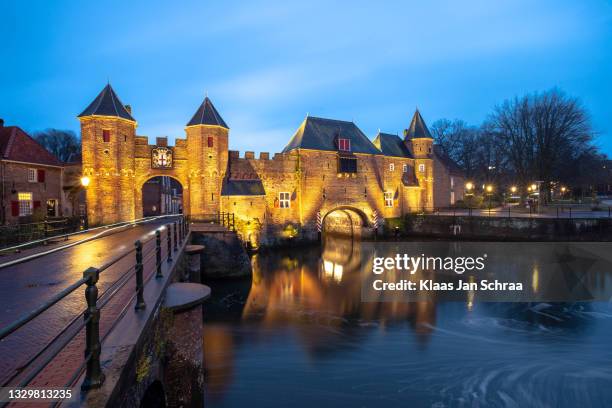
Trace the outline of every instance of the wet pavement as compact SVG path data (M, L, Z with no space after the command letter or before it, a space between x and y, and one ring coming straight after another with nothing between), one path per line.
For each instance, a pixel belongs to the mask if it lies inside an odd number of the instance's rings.
M100 267L112 260L133 249L135 240L145 240L153 237L156 229L161 227L169 221L165 219L126 228L119 232L108 235L23 263L0 269L0 327L3 327L42 304L83 276L83 271L90 267ZM0 342L0 383L4 383L19 371L35 354L41 350L72 322L79 318L85 307L84 290L86 286L82 286L33 320ZM119 278L132 271L135 261L135 254L130 254L100 274L98 285L100 298L104 298L105 293ZM110 327L125 305L125 303L133 294L135 284L131 278L121 291L123 294L107 304L103 310L101 325L103 332ZM81 338L80 345L76 344L62 351L65 360L73 365L82 362L83 351ZM146 264L154 263L154 239L142 248ZM60 369L64 375L58 377L58 382L66 378L66 366ZM162 245L164 255L166 245Z

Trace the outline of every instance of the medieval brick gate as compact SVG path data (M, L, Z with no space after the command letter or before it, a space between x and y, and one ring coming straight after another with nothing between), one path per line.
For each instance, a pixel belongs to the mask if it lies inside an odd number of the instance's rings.
M155 176L169 176L178 181L183 189L183 212L187 215L198 215L219 212L221 184L221 177L227 167L228 153L228 128L216 111L210 100L206 98L187 126L185 139L177 139L174 146L168 146L167 138L157 138L155 145L149 145L147 136L136 136L137 123L131 115L131 108L122 104L111 87L107 85L97 97L79 117L81 123L83 174L91 180L87 188L87 214L90 225L99 225L142 218L142 185Z
M143 217L143 185L153 177L162 176L171 177L181 184L183 191L183 213L196 219L221 212L235 215L235 227L243 239L254 245L273 243L276 239L311 238L319 232L334 232L352 236L372 234L384 219L400 217L411 212L434 209L434 177L438 186L462 184L447 180L443 164L434 166L433 140L420 114L417 110L403 140L397 135L379 133L373 142L352 122L307 116L282 152L272 155L263 151L256 159L254 152L245 152L242 158L238 152L228 150L229 128L207 96L185 127L185 137L176 139L174 146L170 146L166 137L157 137L155 145L149 145L147 136L136 135L137 124L128 105L123 105L111 87L107 85L88 107L78 116L81 124L83 176L90 178L86 196L89 225L98 225L133 220Z

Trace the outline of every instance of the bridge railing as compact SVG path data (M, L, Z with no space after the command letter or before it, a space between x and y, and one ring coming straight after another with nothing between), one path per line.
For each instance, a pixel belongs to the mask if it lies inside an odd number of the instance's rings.
M203 214L195 216L191 216L189 219L190 222L212 223L224 226L230 230L235 231L235 217L234 213L226 212L217 212L213 213Z
M84 391L100 387L104 381L104 375L101 370L100 362L101 344L100 319L103 308L130 280L135 279L135 294L129 297L127 304L136 298L135 307L136 312L145 308L144 287L151 277L158 279L163 277L162 268L164 262L171 264L176 253L189 233L189 224L182 215L178 220L156 229L154 235L148 239L135 241L133 248L99 267L89 267L83 273L83 277L70 285L30 312L6 326L0 329L0 342L24 327L53 306L84 286L86 309L80 313L28 362L26 367L13 374L2 385L25 387L50 363L57 354L73 340L85 328L85 346L84 361L79 368L64 386L72 386L85 368L85 378L81 386ZM99 297L97 284L101 274L131 255L135 260L128 269L120 273L118 279ZM145 278L145 266L153 262L154 268ZM164 247L166 257L161 257ZM78 322L82 315L82 322Z
M40 222L32 223L15 224L0 226L0 248L3 248L31 241L63 235L72 232L78 231L82 224L81 218L77 217L69 218L50 218Z

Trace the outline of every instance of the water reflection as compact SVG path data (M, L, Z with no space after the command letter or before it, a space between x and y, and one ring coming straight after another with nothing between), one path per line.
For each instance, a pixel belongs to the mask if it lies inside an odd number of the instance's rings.
M608 304L549 304L479 303L470 292L464 302L436 302L435 298L418 302L361 302L361 285L366 277L360 269L360 244L349 240L327 239L325 246L255 255L253 261L253 279L228 282L210 282L214 295L205 312L206 406L310 406L314 404L341 406L501 406L603 406L611 398L612 368L608 340L612 332L612 312ZM538 290L538 268L534 266L532 280L534 292Z

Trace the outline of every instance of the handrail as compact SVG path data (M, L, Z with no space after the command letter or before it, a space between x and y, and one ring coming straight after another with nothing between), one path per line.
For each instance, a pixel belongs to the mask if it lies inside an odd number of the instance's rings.
M71 236L78 235L99 230L109 230L116 227L120 227L153 221L159 219L169 217L176 217L177 215L168 214L168 215L145 217L139 219L135 219L131 221L125 221L106 225L92 228L85 229L71 233L51 237L47 237L40 239L13 246L12 247L0 248L0 253L3 252L13 251L22 248L45 242L52 238L57 239L66 238ZM23 225L39 225L37 224L18 224L14 226ZM6 227L13 227L13 225L3 226Z
M113 296L117 294L133 276L132 271L136 274L136 312L145 307L143 293L144 287L150 279L163 277L161 270L162 259L161 254L161 229L167 229L168 249L167 258L171 260L173 254L184 241L189 232L189 226L184 216L180 216L178 220L164 227L158 228L153 236L146 239L136 241L134 247L98 268L90 267L84 273L82 278L69 286L27 314L0 330L0 340L4 339L50 308L83 285L87 285L85 292L87 307L84 313L84 322L86 333L86 348L85 357L86 375L81 388L85 390L100 387L104 381L104 376L100 367L100 353L101 349L99 324L101 308L107 304ZM136 252L136 263L120 274L119 278L105 291L102 302L99 302L97 284L100 274L118 262ZM45 357L42 364L29 373L23 386L30 382L58 353ZM31 364L37 358L69 328L67 326L27 364ZM155 258L154 271L144 280L144 266ZM76 333L64 342L62 347L69 343L83 327L70 329ZM143 247L152 240L156 244L143 255ZM132 296L128 302L132 301ZM74 319L69 326L73 324Z

